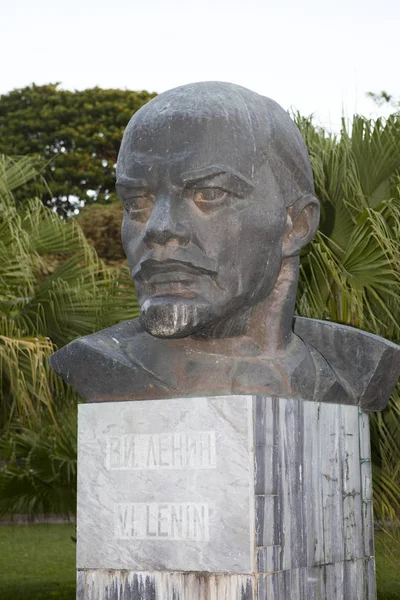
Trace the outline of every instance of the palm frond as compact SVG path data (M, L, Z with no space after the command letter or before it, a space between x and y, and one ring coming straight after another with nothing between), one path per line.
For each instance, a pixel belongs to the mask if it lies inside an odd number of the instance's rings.
M394 115L385 120L380 118L374 121L356 115L353 121L350 140L352 153L357 167L359 182L364 194L368 199L370 206L374 206L386 198L385 192L390 189L389 180L400 167L400 119Z
M400 117L393 117L375 122L355 115L350 131L344 122L340 136L332 136L313 126L311 119L298 118L297 122L305 138L309 151L315 179L316 193L322 204L322 219L320 232L302 255L297 306L298 313L305 316L331 320L370 331L396 342L400 341L400 176ZM371 416L371 423L375 512L380 519L399 517L400 513L400 396L395 392L386 411Z
M53 423L42 423L40 427L20 427L16 430L10 430L0 441L0 453L3 458L3 465L0 469L0 514L26 514L30 515L54 513L69 515L74 515L76 508L76 469L77 457L76 409L60 413L59 424L56 429Z
M124 300L127 283L125 273L106 267L86 240L79 226L72 221L63 220L35 198L17 206L12 192L34 177L40 177L35 161L27 158L15 159L0 156L0 364L2 376L0 430L16 420L21 424L41 417L45 408L51 414L55 403L62 403L62 398L73 396L59 378L52 373L47 364L48 356L57 348L77 337L88 334L117 322L129 312L130 317L137 316L137 303L132 284Z
M12 321L0 316L0 352L1 406L2 417L1 422L9 421L14 419L32 421L40 411L41 406L45 405L48 411L52 414L52 394L50 384L49 370L47 366L47 360L50 354L54 351L54 347L48 338L27 336L23 335Z

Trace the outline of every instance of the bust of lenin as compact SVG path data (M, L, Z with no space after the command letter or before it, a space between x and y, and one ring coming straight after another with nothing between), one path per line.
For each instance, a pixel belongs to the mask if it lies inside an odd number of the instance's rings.
M131 119L124 134L117 165L117 192L124 206L122 238L141 309L140 317L74 341L51 356L51 366L87 401L112 401L236 394L262 394L359 405L368 409L384 407L400 370L399 347L376 336L334 323L293 317L301 249L313 239L319 223L319 204L314 194L313 178L307 150L298 129L284 110L272 100L237 85L215 82L190 84L162 93L140 109Z

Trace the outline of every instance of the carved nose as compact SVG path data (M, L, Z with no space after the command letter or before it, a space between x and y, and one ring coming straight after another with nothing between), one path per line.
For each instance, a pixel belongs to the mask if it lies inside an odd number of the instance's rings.
M156 202L149 220L147 224L144 240L147 245L151 247L155 244L164 245L170 241L175 240L181 245L187 245L190 239L190 234L188 228L182 223L178 219L171 209L170 201L164 202Z

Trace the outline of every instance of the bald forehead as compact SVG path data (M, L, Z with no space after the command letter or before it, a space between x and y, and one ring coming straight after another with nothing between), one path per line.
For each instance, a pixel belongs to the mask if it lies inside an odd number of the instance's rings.
M164 92L140 109L132 118L127 128L125 135L130 138L135 129L154 131L158 132L166 128L175 128L175 132L179 126L189 128L190 131L203 128L207 133L212 133L212 128L217 126L219 131L230 132L231 137L240 136L251 138L255 150L262 145L262 139L268 137L270 119L267 114L272 112L266 108L265 104L271 104L271 108L283 112L283 117L288 118L285 112L274 102L255 93L235 85L215 82L188 85Z
M126 129L120 151L117 171L124 170L130 160L153 161L159 159L173 160L173 155L183 154L192 156L196 168L207 165L207 157L219 157L231 163L232 168L241 170L247 177L252 176L262 163L267 163L285 189L286 204L293 202L300 193L313 193L313 180L307 151L298 129L288 115L276 102L247 89L233 84L214 82L206 82L184 86L162 93L143 107L133 116Z
M237 93L230 94L230 103L222 92L215 94L201 87L198 94L194 89L179 88L163 94L156 98L157 102L151 102L136 113L129 124L125 134L118 162L120 168L129 169L128 161L144 164L153 165L162 161L179 162L184 170L199 169L216 164L225 164L251 178L257 161L257 150L253 135L251 119Z

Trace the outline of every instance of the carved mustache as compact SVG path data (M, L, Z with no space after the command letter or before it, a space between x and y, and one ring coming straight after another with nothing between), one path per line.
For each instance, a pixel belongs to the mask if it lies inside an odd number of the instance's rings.
M178 271L195 275L203 274L214 277L217 273L217 262L209 258L199 251L181 249L172 255L161 259L154 258L150 252L131 272L133 279L146 280L157 273L180 272Z

